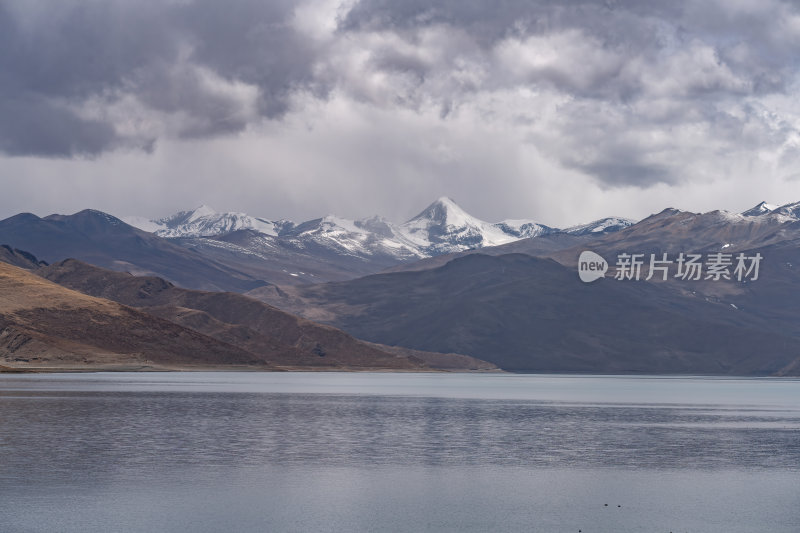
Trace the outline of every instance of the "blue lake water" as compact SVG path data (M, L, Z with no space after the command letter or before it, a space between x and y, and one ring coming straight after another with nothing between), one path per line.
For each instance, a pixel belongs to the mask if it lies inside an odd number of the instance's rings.
M0 532L62 532L448 531L635 532L656 531L797 532L800 521L800 380L474 374L306 373L216 373L115 373L0 376Z

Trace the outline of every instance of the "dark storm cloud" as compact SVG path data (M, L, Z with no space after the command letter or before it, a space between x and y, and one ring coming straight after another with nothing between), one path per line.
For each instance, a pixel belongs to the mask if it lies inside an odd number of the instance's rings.
M123 143L112 124L101 120L81 116L76 107L92 95L100 95L119 87L128 72L148 63L154 55L163 53L166 49L162 31L153 31L153 24L144 24L134 9L119 13L110 5L95 3L82 6L65 2L45 6L0 4L0 102L0 150L13 155L36 155L53 156L96 155ZM26 23L20 20L28 16L34 17Z
M175 15L176 24L188 34L193 47L192 59L210 68L225 78L256 85L261 92L258 104L260 113L268 117L279 116L287 111L287 97L292 90L301 87L320 90L314 82L311 68L318 52L307 37L300 34L291 24L297 2L289 0L239 0L231 2L221 2L217 0L196 0L177 11Z
M84 2L67 0L63 2L0 2L0 99L0 149L8 154L55 156L92 155L121 146L146 147L160 131L125 131L125 117L112 116L114 107L130 97L141 105L140 111L161 113L155 121L176 122L167 128L180 136L196 137L239 131L258 116L275 117L285 113L290 90L311 84L310 65L314 54L292 27L293 3L276 1L197 2L141 1ZM252 85L255 90L253 106L239 88Z
M81 119L68 109L61 108L46 99L27 96L12 98L5 96L0 102L0 152L18 155L49 155L53 156L84 155L93 156L113 148L120 140L111 126L101 121Z

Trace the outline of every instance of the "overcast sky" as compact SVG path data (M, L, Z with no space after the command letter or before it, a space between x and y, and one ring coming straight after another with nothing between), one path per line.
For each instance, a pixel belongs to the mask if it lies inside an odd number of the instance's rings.
M797 3L768 0L608 0L604 1L460 0L0 0L0 218L27 210L41 216L92 207L118 215L162 216L204 203L218 209L299 221L330 213L352 218L380 214L400 223L440 196L447 195L482 219L529 218L560 227L614 214L638 219L669 206L696 211L745 209L763 200L781 204L800 200L800 10Z

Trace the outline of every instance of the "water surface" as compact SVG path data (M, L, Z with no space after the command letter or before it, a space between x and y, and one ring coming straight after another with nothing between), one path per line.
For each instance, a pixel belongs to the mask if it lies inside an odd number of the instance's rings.
M479 374L269 373L93 373L0 376L0 531L584 531L797 531L800 509L800 381L788 379L741 379Z

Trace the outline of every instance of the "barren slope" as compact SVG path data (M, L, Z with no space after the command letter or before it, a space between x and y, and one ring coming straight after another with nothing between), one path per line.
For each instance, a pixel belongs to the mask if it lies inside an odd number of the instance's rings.
M254 365L263 367L267 365L265 360L236 347L167 321L105 299L92 297L60 286L15 266L0 262L0 364L9 367L104 367L154 367L232 365Z
M495 366L470 357L442 354L429 354L417 351L399 351L361 341L332 326L318 324L283 311L259 301L239 294L197 291L182 289L157 277L139 277L103 269L74 260L68 260L37 270L39 275L75 290L135 307L254 353L262 353L283 349L283 355L270 357L270 361L285 367L344 369L368 368L406 370L435 368L450 369L491 369Z

